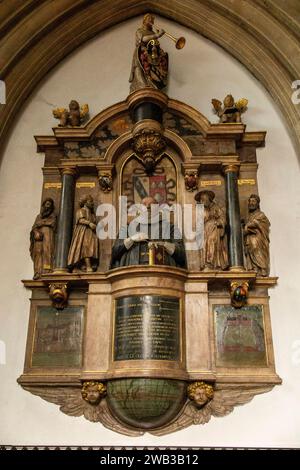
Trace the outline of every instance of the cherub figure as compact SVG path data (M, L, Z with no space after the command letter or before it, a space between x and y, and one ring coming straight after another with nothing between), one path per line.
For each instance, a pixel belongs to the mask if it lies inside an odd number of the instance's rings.
M188 387L188 396L190 400L194 402L194 404L198 407L202 407L212 399L214 395L214 391L213 386L202 381L192 382Z
M90 404L95 406L99 404L101 400L106 394L106 385L105 385L101 382L91 381L87 381L83 383L83 384L81 392L82 396L83 399Z
M79 103L75 100L71 100L68 111L66 108L58 108L53 111L53 115L56 119L60 119L59 127L66 127L68 126L73 127L80 126L84 121L87 117L89 112L89 108L87 104L85 104L80 107Z
M224 98L223 103L217 99L212 99L212 102L215 112L219 117L221 123L241 123L242 121L241 116L247 109L248 100L244 98L241 99L236 102L232 95L229 94Z

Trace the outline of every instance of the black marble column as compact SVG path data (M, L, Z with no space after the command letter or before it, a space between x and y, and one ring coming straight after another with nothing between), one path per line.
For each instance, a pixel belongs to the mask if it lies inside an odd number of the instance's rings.
M143 120L148 119L156 120L157 121L161 123L162 123L163 112L162 107L158 104L154 103L150 101L146 101L146 102L139 103L139 104L135 106L132 112L132 117L134 122L136 123Z
M227 207L227 213L229 236L229 257L230 269L244 269L243 254L243 243L239 201L238 186L238 176L239 166L232 164L230 165L224 165L226 185Z
M72 236L73 220L74 198L76 173L76 169L72 167L73 168L62 168L62 188L59 214L58 219L58 224L56 242L55 260L54 267L54 272L67 272L67 258Z

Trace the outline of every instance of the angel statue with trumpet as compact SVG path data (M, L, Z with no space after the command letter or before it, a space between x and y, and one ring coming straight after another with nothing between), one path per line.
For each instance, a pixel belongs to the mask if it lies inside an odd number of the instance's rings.
M178 40L162 29L154 29L154 15L148 13L144 16L142 26L136 32L136 41L129 80L130 84L130 92L143 88L149 87L161 90L166 87L168 74L168 54L164 52L160 45L158 39L164 35L172 39L176 44L176 49L182 49L185 44L185 40L182 36Z

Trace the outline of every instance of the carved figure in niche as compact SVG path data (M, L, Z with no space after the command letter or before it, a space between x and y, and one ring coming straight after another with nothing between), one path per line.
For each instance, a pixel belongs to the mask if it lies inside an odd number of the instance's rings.
M244 241L245 247L246 267L247 269L256 271L259 276L268 276L270 269L269 242L270 223L267 217L260 209L260 199L258 195L252 194L248 200L248 208L249 212L248 219L244 227Z
M98 239L96 233L96 217L94 213L94 202L92 196L88 195L84 195L79 202L80 207L76 213L76 221L68 257L68 267L71 269L77 268L86 270L86 272L92 272L98 267L99 254Z
M30 252L34 265L34 275L33 279L37 279L42 275L40 274L51 272L53 268L54 242L54 233L56 229L56 217L54 214L54 202L52 198L48 198L43 201L40 214L36 218L30 233Z
M103 383L94 381L88 381L83 383L81 394L82 394L82 398L90 404L94 406L98 405L103 397L106 395L106 387Z
M186 257L184 245L181 234L176 226L161 216L159 210L159 206L153 197L147 197L142 200L142 203L145 207L145 211L139 217L140 222L136 228L139 232L136 231L130 235L130 226L122 227L112 250L111 268L115 268L121 266L159 264L186 268Z
M228 259L227 238L225 233L226 223L226 218L224 209L222 208L214 202L215 194L213 191L204 190L197 193L195 196L195 201L204 205L204 243L203 248L200 249L200 269L205 270L225 270L228 266Z
M59 127L65 127L69 126L74 127L79 126L88 118L89 109L87 103L80 107L79 103L75 100L71 100L68 111L66 108L58 108L53 111L53 115L56 119L60 119Z
M156 32L153 30L154 20L154 15L148 13L144 16L142 26L136 32L136 42L133 56L132 65L129 81L131 83L130 88L130 92L147 87L151 87L157 89L161 89L165 87L167 83L168 69L168 54L161 49L158 39L164 35L165 31L161 29Z
M199 382L194 382L188 385L188 389L187 390L189 399L194 402L194 404L198 407L202 407L212 399L214 395L214 391L213 386L202 381L197 381Z
M242 121L241 116L247 109L248 100L244 98L240 99L236 103L231 93L224 98L223 103L217 99L212 99L213 106L216 113L219 117L221 123L241 123Z

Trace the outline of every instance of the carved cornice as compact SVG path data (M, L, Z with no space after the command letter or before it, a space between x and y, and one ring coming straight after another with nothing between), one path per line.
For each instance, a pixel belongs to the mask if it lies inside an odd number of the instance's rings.
M194 282L196 287L198 283L223 282L227 287L230 280L237 280L241 282L246 281L250 281L251 285L258 287L264 287L268 288L273 287L277 284L278 277L257 277L256 273L252 271L241 270L240 272L220 271L187 271L183 269L166 266L146 266L145 268L149 275L154 274L163 277L167 274L178 279L189 282L189 290ZM89 284L106 284L115 280L124 279L132 277L140 276L141 272L139 266L132 266L124 268L116 268L112 270L95 272L87 274L83 273L78 274L72 273L51 273L42 275L41 279L37 280L23 280L24 287L32 289L35 288L47 288L50 283L61 282L67 281L70 286L74 285L79 286L86 286Z
M260 147L264 147L265 145L266 131L256 132L258 131L254 132L245 132L242 138L242 142L240 143L244 146L246 145L250 146L253 146L257 148Z
M35 139L37 144L37 152L44 152L49 148L57 148L59 145L57 138L54 136L34 136Z
M162 108L178 113L192 122L202 133L205 138L209 140L221 139L224 140L231 139L240 142L245 140L246 144L251 139L251 145L261 146L261 142L266 133L262 132L245 133L246 126L243 124L238 124L234 123L230 124L212 124L201 112L186 104L180 101L171 99L162 92L148 88L136 91L128 96L126 100L109 107L100 112L82 127L53 127L54 136L35 136L38 152L43 152L48 148L63 146L64 142L75 141L84 141L89 140L97 129L105 124L107 120L127 112L130 113L133 107L143 101L150 101L154 103L159 103ZM172 140L183 141L176 134L168 129L165 129L164 134ZM190 153L188 146L184 150L183 154ZM119 138L124 138L127 133L123 133ZM182 147L182 144L178 143L178 147ZM126 135L132 135L129 131ZM143 124L138 123L137 127Z

